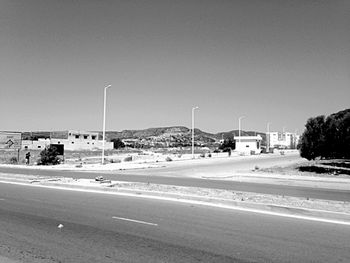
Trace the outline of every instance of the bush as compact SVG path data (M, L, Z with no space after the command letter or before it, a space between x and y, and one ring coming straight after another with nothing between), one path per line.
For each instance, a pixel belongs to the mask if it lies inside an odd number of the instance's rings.
M200 156L201 158L205 158L205 154L203 153L201 153Z
M219 149L224 150L228 148L232 150L234 150L236 146L234 141L230 139L225 139L223 143L220 145Z
M169 162L173 160L168 156L166 159L167 162Z
M40 158L38 161L38 165L56 165L60 163L60 159L58 157L59 153L56 148L56 147L49 146L42 151L40 153Z
M209 153L208 156L210 159L212 157L211 153Z
M121 163L121 160L119 159L110 159L110 163Z
M11 165L12 164L17 164L18 162L17 157L13 157L15 156L11 157L9 161Z
M128 156L124 158L124 162L128 162L132 161L132 156Z
M114 143L114 149L125 148L125 144L123 143L121 139L117 138L115 139L113 139L110 141Z

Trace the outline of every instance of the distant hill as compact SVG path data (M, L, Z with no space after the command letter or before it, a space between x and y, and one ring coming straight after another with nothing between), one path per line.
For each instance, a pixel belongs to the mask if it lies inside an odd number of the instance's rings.
M174 126L170 127L158 127L139 130L124 130L119 132L117 131L106 131L106 139L109 140L120 138L118 139L132 139L161 141L165 141L176 142L183 144L189 144L191 141L191 129L183 126ZM222 139L232 139L233 135L238 137L239 131L235 130L230 131L215 133L216 134L205 132L196 128L195 133L196 141L203 143L213 143ZM22 135L23 140L43 138L49 138L55 134L61 133L63 131L34 131L32 132L23 132ZM258 132L252 131L245 131L241 130L241 136L248 136L261 135L264 141L266 137L265 133ZM102 137L102 131L97 131L100 135L100 140Z
M171 127L165 127L151 128L140 130L124 130L120 132L114 131L106 131L106 138L110 140L118 138L121 139L134 139L157 138L170 138L179 139L180 137L190 139L191 137L191 129L183 126L175 126ZM228 139L239 135L239 131L237 130L216 133L214 134L206 132L196 128L195 131L195 136L197 140L204 142L212 142L217 141L222 139ZM245 131L241 130L241 136L248 136L261 135L264 141L267 134L253 131Z

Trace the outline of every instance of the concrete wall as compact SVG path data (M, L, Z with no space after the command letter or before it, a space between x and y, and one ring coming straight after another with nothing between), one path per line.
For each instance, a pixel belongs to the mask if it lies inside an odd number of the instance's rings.
M40 140L40 139L37 141L23 140L22 143L22 149L35 150L40 150L45 149L45 147L50 145L51 144L63 144L65 150L101 150L103 146L102 140L80 140L58 139L52 139ZM105 150L111 150L115 147L114 146L113 142L105 142Z
M55 139L51 139L52 144L64 144L65 151L66 150L101 150L103 146L102 140L74 140L76 139L70 140L72 139L65 140ZM113 142L105 142L105 150L112 150L114 145Z

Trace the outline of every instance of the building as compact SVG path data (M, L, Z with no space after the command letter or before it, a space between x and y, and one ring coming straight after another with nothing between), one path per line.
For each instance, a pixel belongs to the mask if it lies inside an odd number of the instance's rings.
M299 136L295 133L287 132L270 132L268 133L267 134L267 141L269 145L269 148L292 149L296 149L299 140Z
M22 149L43 149L51 144L63 144L65 150L77 151L82 150L101 150L103 146L103 141L99 139L98 133L96 132L78 131L74 131L70 130L70 131L57 132L53 132L50 134L50 138L34 140L22 140ZM113 142L105 142L105 147L104 145L105 150L110 150L114 148Z
M259 135L255 136L240 136L234 137L235 143L235 151L240 152L258 154L260 154L261 150L261 145L262 137Z

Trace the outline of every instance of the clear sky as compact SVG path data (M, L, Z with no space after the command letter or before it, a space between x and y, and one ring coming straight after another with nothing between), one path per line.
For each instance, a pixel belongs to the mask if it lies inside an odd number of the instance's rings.
M327 115L350 107L350 1L344 0L125 0L0 0L0 130L24 131L37 130L102 130L103 110L103 90L106 85L111 84L107 98L107 130L141 129L153 127L178 125L191 127L191 108L198 105L200 109L196 113L196 127L209 132L217 132L238 129L238 117L245 115L241 125L244 130L265 131L267 122L271 122L271 130L303 131L307 118L323 114Z

